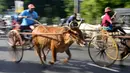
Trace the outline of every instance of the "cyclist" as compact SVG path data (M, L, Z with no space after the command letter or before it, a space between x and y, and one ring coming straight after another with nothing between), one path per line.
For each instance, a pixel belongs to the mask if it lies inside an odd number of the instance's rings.
M76 24L77 19L77 13L72 14L74 15L69 16L69 17L66 21L66 23L69 27L69 25L73 20L73 24L75 24L76 27L77 23ZM73 26L74 26L74 25L71 25Z
M77 13L74 13L74 14L65 19L61 19L61 24L59 25L64 26L70 26L69 24L73 21L73 23L71 23L75 25L70 25L73 26L79 25L77 23Z
M105 14L102 18L102 23L103 29L108 31L109 32L114 32L118 30L121 31L121 34L124 35L127 33L119 26L113 26L112 19L115 19L112 17L111 19L111 13L112 11L110 7L106 7L105 10Z

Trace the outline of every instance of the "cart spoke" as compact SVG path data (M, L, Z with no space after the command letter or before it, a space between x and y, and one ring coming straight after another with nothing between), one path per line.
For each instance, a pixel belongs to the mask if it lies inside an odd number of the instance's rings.
M111 37L107 36L107 39L108 40L103 41L104 40L100 37L102 37L102 35L98 35L94 37L90 42L88 48L88 52L91 59L95 64L102 66L109 66L113 64L116 60L117 55L118 51L118 50L114 41L113 42L112 40L113 40ZM109 58L109 56L114 56L115 60ZM108 53L111 52L108 50L112 50L110 49L112 48L116 48L111 51L112 53ZM114 55L110 55L113 54L114 51L115 53ZM109 40L111 40L112 41L112 42L108 41ZM112 47L110 48L108 47Z

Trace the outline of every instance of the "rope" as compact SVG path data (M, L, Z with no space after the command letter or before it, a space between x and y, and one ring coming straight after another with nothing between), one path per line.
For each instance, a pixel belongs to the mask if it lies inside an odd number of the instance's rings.
M20 32L20 34L28 34L32 35L30 34L42 35L61 35L63 33L30 33L24 32Z
M26 18L32 20L34 20L32 21L39 23L37 24L43 25L38 21L37 20L30 18ZM43 27L48 33L48 30L43 26Z
M33 20L33 21L38 23L38 24L42 25L39 21L31 18L26 18L32 20Z

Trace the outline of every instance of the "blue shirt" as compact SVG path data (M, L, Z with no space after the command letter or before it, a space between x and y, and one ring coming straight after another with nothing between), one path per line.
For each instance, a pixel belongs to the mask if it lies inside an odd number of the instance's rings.
M67 19L66 23L68 24L73 20L74 16L75 15L72 15Z
M21 25L22 26L28 26L36 23L34 22L36 21L30 20L33 19L37 19L38 17L38 16L37 12L33 11L31 14L28 9L26 10L25 10L19 15L22 16L27 16L29 18L23 18Z

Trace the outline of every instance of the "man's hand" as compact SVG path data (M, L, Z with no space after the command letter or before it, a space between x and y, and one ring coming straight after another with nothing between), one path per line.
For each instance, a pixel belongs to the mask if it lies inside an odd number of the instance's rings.
M112 24L112 21L110 19L110 24Z

